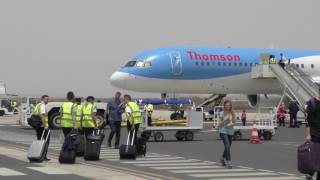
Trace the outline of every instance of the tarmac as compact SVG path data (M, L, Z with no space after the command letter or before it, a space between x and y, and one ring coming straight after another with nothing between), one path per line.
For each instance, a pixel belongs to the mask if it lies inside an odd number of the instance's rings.
M253 144L249 143L250 131L244 131L244 140L238 141L234 141L232 145L232 156L233 170L226 169L220 165L219 159L223 150L223 146L217 131L211 128L212 124L205 122L205 128L195 135L195 141L175 141L174 132L164 132L165 138L165 142L154 142L152 137L148 143L148 152L146 157L138 157L136 161L123 160L119 160L119 154L117 149L111 148L107 148L105 141L101 150L100 161L95 162L85 161L81 158L77 158L77 163L73 165L60 165L57 160L61 146L60 138L61 134L60 130L53 130L51 142L49 150L52 161L40 164L46 167L54 168L68 172L68 174L59 174L64 179L76 177L95 179L191 179L243 180L241 179L269 180L304 179L303 175L297 171L297 164L296 155L297 147L304 142L304 128L297 129L285 128L279 128L276 134L271 141L263 141L258 144ZM35 171L29 168L35 164L29 164L26 158L26 152L31 142L34 138L34 130L27 128L21 128L13 119L10 124L10 120L5 119L10 117L0 118L0 156L8 159L13 158L26 164L20 165L29 171L22 170L20 166L4 165L0 168L7 168L30 176L29 170ZM125 128L122 128L121 142L125 143L127 133ZM106 130L107 136L110 131Z

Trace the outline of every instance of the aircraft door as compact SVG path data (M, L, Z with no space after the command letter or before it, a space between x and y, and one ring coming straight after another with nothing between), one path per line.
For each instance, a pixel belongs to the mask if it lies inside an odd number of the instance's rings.
M182 60L180 52L176 51L174 52L170 52L169 57L170 55L171 63L171 74L175 76L178 76L182 74Z

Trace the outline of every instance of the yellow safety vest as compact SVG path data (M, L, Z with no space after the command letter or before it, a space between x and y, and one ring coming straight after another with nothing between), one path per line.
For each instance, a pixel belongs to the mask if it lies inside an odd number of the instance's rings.
M276 64L276 59L274 58L270 58L269 61L270 64Z
M81 118L83 111L82 107L83 109L83 105L77 105L77 109L76 116L77 127L80 128L81 126Z
M153 109L153 105L152 104L148 104L147 106L146 104L146 110L148 114L149 118L150 117L152 116Z
M40 119L40 108L43 103L43 102L36 104L35 109L34 107L33 115L39 117ZM48 122L48 114L46 111L45 116L45 127L49 127Z
M93 121L92 114L94 105L92 104L88 104L83 106L83 112L82 110L83 116L83 127L88 128L94 128L95 126L94 122Z
M75 104L72 102L66 102L62 104L61 109L62 114L61 121L61 127L65 128L69 128L73 127L73 123L72 112L73 109Z
M127 108L128 107L131 109L133 117L133 120L129 114L127 113L126 112L127 118L130 124L141 124L142 122L142 118L140 117L142 117L139 106L136 102L130 102L127 104Z

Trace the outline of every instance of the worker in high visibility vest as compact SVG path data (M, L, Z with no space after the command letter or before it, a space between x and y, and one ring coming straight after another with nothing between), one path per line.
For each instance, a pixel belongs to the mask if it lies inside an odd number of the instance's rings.
M84 131L86 137L91 134L93 133L94 129L98 128L97 127L96 116L97 111L96 107L94 103L95 99L93 96L88 96L84 105L83 104L82 113L83 115L82 124Z
M146 113L147 113L147 122L148 126L152 126L152 120L153 106L152 104L146 104L144 108Z
M142 122L142 114L141 114L139 105L136 102L132 101L131 96L129 95L124 95L124 99L126 107L125 109L125 113L127 118L127 126L128 132L131 131L131 138L133 137L132 135L134 129L135 131L135 135L134 133L135 140L139 129L140 125Z
M73 101L74 101L74 93L70 91L70 92L67 93L67 98L68 102L64 102L61 107L60 110L60 117L61 127L65 138L70 133L73 128L77 128L76 125L76 106Z
M82 127L83 110L83 105L81 104L82 100L81 98L77 98L75 99L76 109L76 126L78 129L82 129L83 125Z
M276 59L274 55L270 55L269 62L269 64L276 64Z
M36 105L33 112L33 116L41 121L41 126L36 128L35 130L36 130L37 139L40 140L43 133L45 130L44 137L46 137L49 129L48 118L48 114L46 106L48 104L49 100L49 96L47 95L43 95L41 98L41 102L37 104ZM47 158L47 151L49 146L50 140L50 134L49 134L47 143L49 144L45 147L47 147L45 150L45 156L44 160L48 161L51 159Z

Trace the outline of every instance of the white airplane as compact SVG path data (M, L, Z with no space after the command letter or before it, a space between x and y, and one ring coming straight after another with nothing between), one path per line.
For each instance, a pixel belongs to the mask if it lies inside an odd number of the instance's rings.
M125 66L114 72L110 78L112 85L123 89L142 92L179 93L212 94L244 94L248 95L249 104L254 107L261 103L268 101L278 102L281 99L279 95L283 93L282 87L277 79L255 79L251 78L251 68L260 62L261 54L267 54L274 55L277 61L282 58L289 60L311 77L316 82L320 82L320 51L310 51L271 49L220 48L219 48L173 47L175 48L161 48L144 52L135 56L126 63ZM271 95L269 99L266 94ZM271 94L278 94L275 97Z

